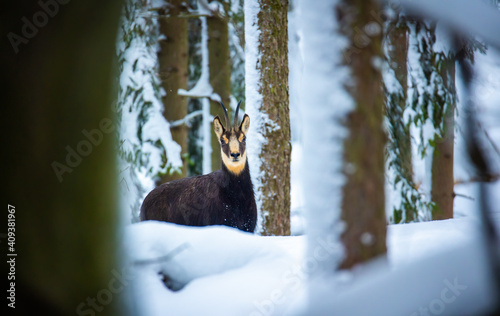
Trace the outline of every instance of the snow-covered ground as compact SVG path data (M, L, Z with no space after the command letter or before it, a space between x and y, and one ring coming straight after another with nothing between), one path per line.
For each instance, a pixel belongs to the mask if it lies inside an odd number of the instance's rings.
M455 295L461 297L456 301L474 302L472 308L489 305L494 294L486 281L490 278L485 263L481 258L482 250L478 232L480 228L479 222L471 217L443 221L388 226L388 249L387 262L377 262L374 267L348 273L344 272L331 281L333 289L324 289L333 297L322 304L308 305L306 293L308 275L328 253L336 250L337 245L324 241L320 242L321 247L310 257L305 256L306 236L278 237L265 237L242 232L235 229L221 226L203 227L188 227L167 223L150 221L127 226L125 240L132 263L136 296L142 315L307 315L311 308L316 309L315 314L321 311L319 306L333 310L339 306L345 309L350 307L345 302L332 307L329 303L337 301L336 294L348 301L353 299L353 290L363 293L374 283L389 284L385 291L417 294L413 305L399 306L397 310L407 310L409 316L413 309L418 309L429 295L428 304L432 303L433 297L438 297L449 282L458 284ZM404 277L397 282L391 271L397 275L407 271L416 271L416 275L409 275L414 284L404 284ZM391 299L413 302L411 298L402 294ZM164 285L160 272L168 276L170 289ZM449 302L445 301L447 309L452 309L452 298L454 294L449 294ZM364 275L369 282L362 283L357 275ZM378 303L390 307L393 301ZM443 269L436 262L450 266ZM351 310L358 310L354 304ZM423 282L430 279L435 282ZM455 303L458 307L464 304Z
M152 259L164 256L181 245L185 248L170 259L160 263L136 266L136 282L138 297L144 315L249 315L254 311L265 305L267 300L274 296L279 297L281 304L275 309L283 311L297 295L287 283L286 272L290 271L290 277L293 277L294 266L301 261L305 237L263 237L246 233L227 227L207 227L203 228L185 227L167 223L145 222L130 226L127 231L126 242L130 247L130 251L133 255L132 260ZM175 288L183 287L178 291L169 290L162 282L159 271L171 277L171 282Z

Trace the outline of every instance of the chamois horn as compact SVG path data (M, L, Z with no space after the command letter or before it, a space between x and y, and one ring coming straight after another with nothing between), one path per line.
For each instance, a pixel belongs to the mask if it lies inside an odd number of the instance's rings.
M238 131L239 127L238 122L238 116L239 110L241 103L241 101L239 101L237 105L237 106L234 116L234 121L233 125L236 131Z
M226 123L227 129L231 129L229 118L228 119L228 114L227 110L224 105L220 100L219 102L224 112L225 116L225 121Z

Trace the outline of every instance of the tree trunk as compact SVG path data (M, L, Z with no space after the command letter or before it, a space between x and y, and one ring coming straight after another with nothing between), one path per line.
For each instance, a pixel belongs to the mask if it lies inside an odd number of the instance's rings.
M188 73L188 20L185 18L179 18L178 15L182 12L186 10L185 5L183 0L167 0L169 10L159 17L160 32L164 37L160 42L160 50L158 54L158 58L160 69L160 77L166 94L162 99L164 107L164 116L166 120L170 122L182 119L188 114L187 97L178 94L178 89L187 89ZM160 177L160 183L186 177L187 173L188 133L188 127L184 124L171 128L172 139L181 146L181 154L183 161L183 166L181 171L171 174L168 173Z
M116 154L115 127L111 104L116 95L112 85L116 77L114 62L121 1L90 1L57 2L42 11L37 1L14 1L5 3L0 15L0 28L3 34L11 32L25 39L20 45L2 46L0 51L2 102L2 135L5 148L2 191L6 203L15 207L15 243L7 253L17 253L17 257L4 257L15 260L16 278L1 284L5 294L12 282L15 287L15 314L65 315L94 313L96 309L92 308L87 298L94 298L101 315L117 315L121 294L108 292L109 282L114 277L112 272L123 268L117 260L118 232ZM2 247L6 250L7 238L2 238ZM53 12L50 17L44 10ZM25 16L28 22L20 21ZM7 209L3 215L7 219Z
M437 137L434 150L432 164L432 176L431 199L436 205L436 209L433 209L432 220L439 220L453 218L454 182L454 174L453 170L454 160L454 123L455 101L454 93L455 89L455 62L453 58L443 57L443 62L440 71L443 82L443 86L447 92L452 94L449 105L445 101L439 106L446 107L443 120L443 137Z
M221 100L230 112L231 78L231 70L228 33L228 19L223 16L225 12L219 12L221 14L207 17L208 37L209 67L209 80L214 92L220 96ZM221 157L219 140L213 131L211 134L212 154L212 170L218 170L221 166ZM217 102L211 101L210 112L213 116L222 115L220 106Z
M260 190L262 195L262 235L290 235L290 161L291 155L288 84L288 25L287 21L288 5L288 0L263 0L260 7L261 9L258 15L258 25L261 32L259 38L259 50L261 54L260 65L260 93L262 97L262 103L259 111L268 117L270 122L260 131L266 141L262 146L259 156L262 160L261 169L262 173Z
M407 106L408 88L407 78L408 34L408 27L405 18L401 16L398 12L394 12L398 15L393 21L389 21L387 25L385 41L387 56L387 62L401 88L399 91L386 91L387 103L386 107L390 130L390 144L388 148L393 154L398 156L393 159L391 168L393 168L396 176L403 177L412 187L414 182L413 177L412 158L411 137L409 125L404 120L404 112ZM395 223L400 223L404 218L404 222L412 222L416 217L418 210L414 207L408 207L410 203L402 203L397 210L395 210L393 219ZM407 200L408 191L401 185L402 202Z
M387 39L389 63L390 68L394 71L395 76L401 87L402 95L397 99L390 106L397 109L399 122L398 134L396 136L399 142L399 152L404 174L408 179L412 179L413 176L412 165L411 136L409 130L405 125L403 118L403 114L406 107L408 86L407 79L407 75L408 33L408 28L404 19L399 16L396 21L392 22L388 28ZM414 214L407 214L411 216Z
M382 60L382 25L375 26L371 13L381 11L378 2L374 0L366 1L355 1L343 0L337 8L340 27L340 32L350 40L350 44L344 54L344 62L351 70L352 82L346 82L346 89L353 99L355 104L355 109L348 115L346 123L349 133L344 144L344 168L343 172L346 180L343 190L342 211L342 219L347 226L341 238L345 248L345 256L340 268L350 268L386 252L386 222L384 204L384 156L385 136L382 130L384 97L382 91L382 81L380 69L374 65L374 60Z

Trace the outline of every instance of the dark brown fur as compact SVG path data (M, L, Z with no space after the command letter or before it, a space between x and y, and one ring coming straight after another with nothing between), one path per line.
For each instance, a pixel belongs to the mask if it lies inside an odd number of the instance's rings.
M244 137L240 138L244 141L239 144L240 157L244 157L244 169L237 175L229 170L223 162L221 169L206 175L191 177L165 183L159 186L149 193L142 204L140 217L141 221L148 220L156 220L191 226L224 225L237 228L244 231L253 232L256 224L257 214L253 188L250 176L246 152ZM228 140L235 137L245 136L241 128L225 131L217 116L214 120L222 126L219 137L222 141L224 135ZM231 158L228 143L221 143L222 155Z

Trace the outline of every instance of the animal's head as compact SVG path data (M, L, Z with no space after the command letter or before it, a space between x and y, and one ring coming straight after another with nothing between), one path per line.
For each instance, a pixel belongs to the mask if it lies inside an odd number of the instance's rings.
M214 130L219 140L221 147L221 151L222 161L229 171L238 176L245 168L247 158L246 149L246 136L249 128L250 120L249 116L245 114L240 125L238 125L238 114L241 101L240 101L237 106L235 113L233 126L231 126L228 116L227 110L221 102L220 104L224 111L227 129L226 129L217 115L214 119Z

